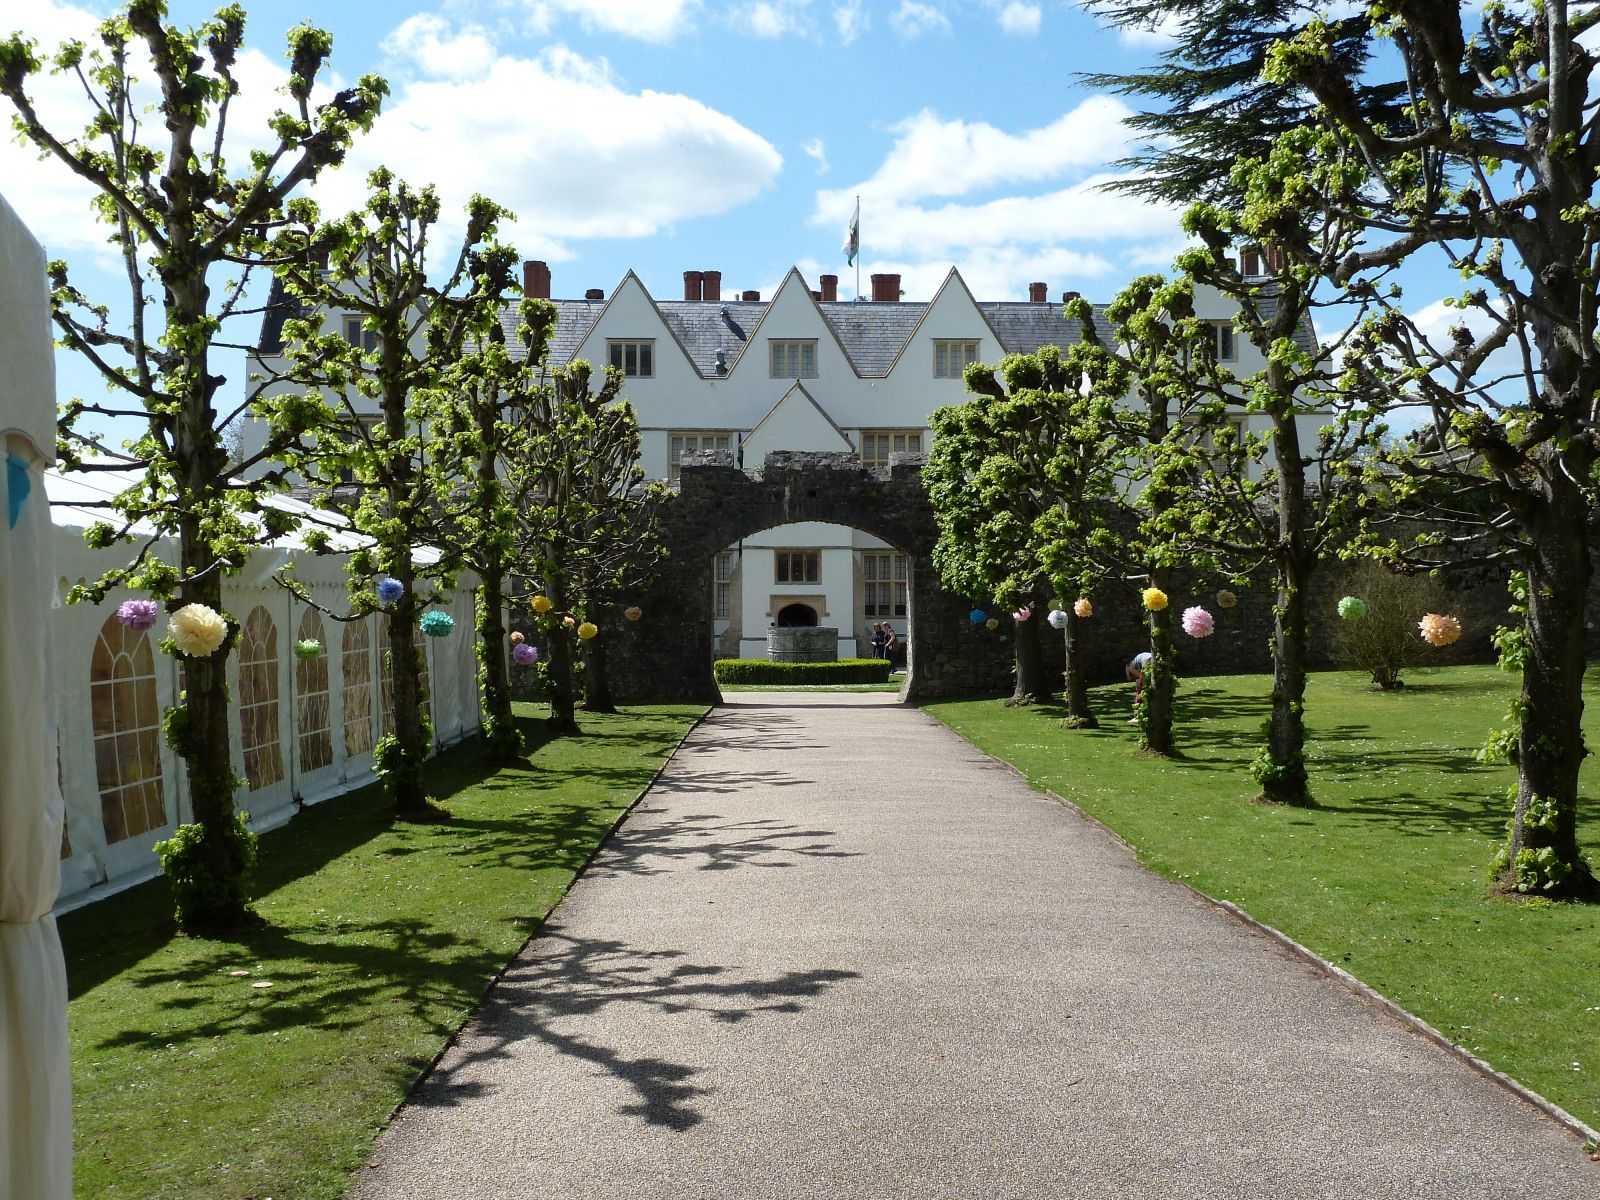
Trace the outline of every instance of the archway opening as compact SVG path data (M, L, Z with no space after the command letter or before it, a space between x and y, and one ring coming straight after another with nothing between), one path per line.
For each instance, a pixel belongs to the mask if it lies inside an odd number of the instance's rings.
M780 627L816 627L820 623L816 610L809 605L801 603L792 603L782 608L776 615L776 625Z

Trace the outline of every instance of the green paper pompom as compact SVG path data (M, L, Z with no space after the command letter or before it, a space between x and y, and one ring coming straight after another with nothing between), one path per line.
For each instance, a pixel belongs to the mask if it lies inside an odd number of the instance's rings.
M323 644L317 639L307 639L294 642L294 653L297 658L303 661L314 660L323 654Z
M1338 612L1340 617L1346 620L1360 620L1365 616L1367 611L1365 602L1356 596L1345 596L1338 603Z

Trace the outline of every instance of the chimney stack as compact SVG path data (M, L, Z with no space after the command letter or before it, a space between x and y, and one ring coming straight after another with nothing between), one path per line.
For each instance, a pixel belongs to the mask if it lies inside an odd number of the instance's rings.
M604 299L604 293L603 289L597 288L591 288L586 290L585 295L585 299L591 301L600 301Z
M684 290L683 300L688 301L701 301L703 293L703 274L699 271L687 270L683 272Z
M526 298L550 299L551 294L551 273L548 264L541 260L526 260L523 264L523 293Z
M759 302L761 299L761 293L756 290L745 290L740 294L740 299L745 302Z
M702 272L703 285L701 299L708 302L721 302L721 283L722 273L718 270L707 270Z
M900 298L900 288L901 276L897 274L873 274L871 278L872 288L872 301L877 302L898 302Z
M1047 284L1044 282L1031 282L1029 285L1029 301L1035 303L1043 303L1047 301Z
M1069 290L1062 293L1062 299L1063 305L1079 298L1081 293L1075 290Z
M833 274L823 274L819 278L822 302L832 302L837 300L837 294L838 276Z

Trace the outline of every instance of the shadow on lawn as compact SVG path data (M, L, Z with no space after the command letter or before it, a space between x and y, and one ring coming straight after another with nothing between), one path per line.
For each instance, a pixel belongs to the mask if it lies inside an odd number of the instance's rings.
M789 970L769 975L752 975L724 966L690 963L682 950L644 950L617 939L588 939L571 936L549 925L526 958L516 963L491 993L478 1018L459 1045L421 1084L411 1102L421 1105L450 1106L477 1101L493 1093L479 1068L485 1063L508 1058L519 1045L536 1040L563 1056L593 1065L631 1091L633 1099L618 1106L618 1113L680 1132L704 1120L694 1101L716 1090L697 1080L703 1069L648 1052L634 1054L616 1043L627 1038L641 1048L663 1039L655 1032L678 1017L730 1026L768 1014L794 1014L836 984L860 977L859 972L833 969Z

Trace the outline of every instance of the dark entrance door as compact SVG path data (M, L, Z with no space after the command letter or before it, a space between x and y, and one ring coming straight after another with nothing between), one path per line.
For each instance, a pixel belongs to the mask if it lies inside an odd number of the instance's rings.
M816 627L818 623L817 611L807 604L795 603L786 606L777 613L776 624L780 627Z

